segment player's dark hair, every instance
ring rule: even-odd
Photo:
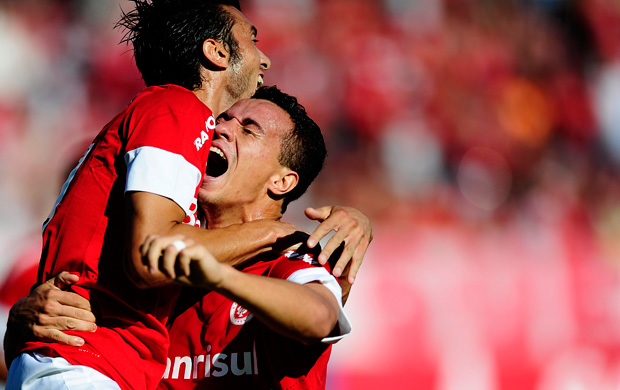
[[[233,17],[222,5],[231,5],[239,9],[239,1],[213,0],[132,0],[136,6],[134,10],[128,13],[123,12],[122,17],[117,26],[126,28],[126,33],[122,41],[133,45],[136,64],[147,86],[167,84],[176,84],[191,90],[202,87],[200,68],[204,58],[202,50],[203,42],[207,39],[214,39],[222,43],[229,52],[232,63],[239,60],[238,44],[231,33],[235,21]]]
[[[276,104],[288,113],[293,123],[293,129],[281,138],[280,151],[278,159],[280,164],[296,172],[299,176],[299,181],[294,189],[283,196],[282,212],[286,211],[288,204],[303,195],[307,189],[323,168],[327,153],[323,136],[319,127],[308,115],[304,107],[298,102],[296,98],[281,91],[275,86],[263,86],[256,91],[252,98],[267,100]]]

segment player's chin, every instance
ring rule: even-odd
[[[225,186],[227,176],[228,176],[227,172],[222,173],[222,174],[215,176],[207,174],[206,173],[203,179],[201,186],[201,191],[205,191],[208,193],[214,192],[221,188]]]

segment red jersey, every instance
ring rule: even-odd
[[[59,198],[43,228],[43,248],[38,274],[38,284],[61,271],[69,271],[80,275],[79,283],[72,290],[88,299],[97,317],[98,330],[93,333],[80,333],[86,344],[79,348],[47,342],[31,342],[21,351],[34,351],[51,356],[61,356],[73,364],[89,366],[112,378],[124,389],[152,389],[156,387],[165,369],[169,340],[165,325],[180,290],[177,286],[152,289],[138,289],[124,273],[125,209],[125,191],[144,191],[167,197],[178,204],[186,213],[185,223],[196,225],[197,195],[205,171],[215,120],[210,109],[190,91],[179,86],[169,85],[147,88],[138,94],[128,107],[104,127],[63,187]]]
[[[171,342],[167,367],[159,389],[283,389],[296,390],[325,388],[326,368],[331,350],[331,344],[351,331],[350,324],[341,308],[339,319],[340,333],[333,337],[324,339],[324,343],[308,345],[284,336],[270,329],[242,307],[218,293],[195,289],[186,289],[182,293],[174,313],[180,313],[170,322],[169,329]],[[318,255],[317,249],[310,253],[306,250],[292,251],[273,260],[273,254],[266,254],[243,266],[243,272],[287,280],[301,284],[318,281],[328,287],[341,303],[341,290],[336,280],[328,271],[329,266],[322,267],[315,259]]]

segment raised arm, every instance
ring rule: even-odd
[[[340,310],[338,300],[328,288],[318,283],[299,284],[274,278],[244,273],[228,265],[218,262],[206,248],[189,239],[182,240],[185,246],[171,243],[181,240],[179,236],[167,236],[152,239],[146,245],[146,253],[158,256],[162,255],[161,270],[171,279],[188,285],[205,287],[218,292],[241,305],[272,329],[284,335],[306,343],[316,342],[330,335],[337,323]]]

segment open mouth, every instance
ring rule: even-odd
[[[207,164],[206,175],[210,177],[218,177],[224,174],[228,169],[228,162],[225,155],[219,148],[215,146],[211,146],[208,158]]]
[[[264,77],[261,75],[259,75],[257,84],[257,88],[260,88],[264,83]]]

